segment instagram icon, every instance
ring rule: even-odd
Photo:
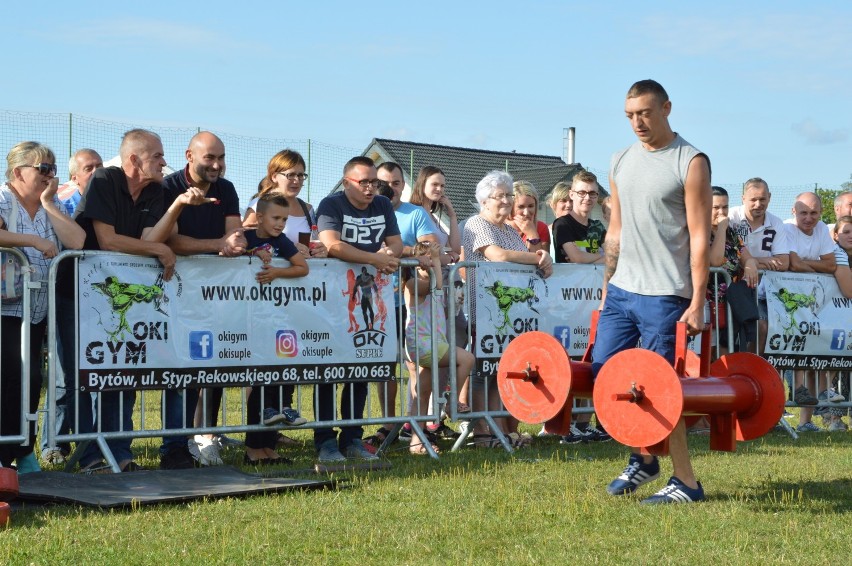
[[[276,334],[276,352],[278,357],[288,358],[289,357],[294,357],[298,354],[297,335],[295,331],[291,330],[279,330]]]

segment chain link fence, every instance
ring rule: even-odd
[[[159,126],[125,122],[113,122],[76,114],[19,112],[0,110],[0,151],[3,155],[16,144],[22,141],[34,140],[47,145],[56,153],[59,167],[58,176],[62,182],[68,179],[67,161],[79,148],[95,149],[106,161],[117,155],[122,134],[130,129],[143,128],[156,132],[162,139],[168,165],[175,170],[185,167],[185,150],[191,137],[199,131],[209,129],[222,139],[226,148],[227,177],[236,187],[241,202],[244,206],[256,192],[258,184],[265,175],[268,161],[278,151],[289,148],[301,153],[308,165],[308,178],[301,196],[315,205],[332,190],[341,177],[343,165],[352,157],[361,154],[361,149],[342,147],[310,140],[279,139],[261,138],[223,132],[205,126],[196,128]]]

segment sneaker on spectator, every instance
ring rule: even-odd
[[[655,494],[641,501],[644,504],[692,503],[705,500],[705,497],[702,485],[698,481],[698,487],[694,489],[688,487],[680,480],[676,477],[672,476],[667,485]]]
[[[177,445],[170,448],[166,453],[161,455],[160,460],[159,468],[165,470],[188,469],[195,468],[197,459],[192,456],[188,446],[181,446]],[[193,444],[197,447],[193,440]]]
[[[575,426],[571,424],[569,434],[561,437],[560,440],[560,444],[577,444],[583,442],[589,441],[589,433],[586,431],[581,431]]]
[[[407,422],[400,430],[398,437],[398,440],[401,442],[410,443],[412,435],[412,431],[410,426]]]
[[[801,406],[814,406],[819,403],[819,399],[813,396],[806,387],[802,385],[795,389],[795,393],[793,397],[793,401],[796,405]]]
[[[41,458],[44,463],[48,465],[60,465],[64,463],[68,455],[69,454],[60,448],[45,448],[41,454]]]
[[[631,454],[628,464],[622,473],[608,485],[607,490],[610,495],[625,495],[633,492],[642,485],[658,478],[660,473],[660,468],[658,459],[655,455],[651,463],[645,464],[641,455],[635,454]]]
[[[828,400],[826,401],[837,403],[845,401],[845,397],[839,393],[833,388],[830,388],[820,393],[819,398],[821,400]]]
[[[195,441],[194,437],[187,439],[187,449],[190,456],[196,463],[196,466],[199,466],[202,456],[199,448],[199,444]]]
[[[298,426],[307,423],[307,419],[301,416],[298,411],[289,407],[285,407],[281,412],[285,418],[285,422],[290,426]]]
[[[841,420],[834,420],[829,424],[828,429],[829,432],[847,431],[848,429],[847,425]]]
[[[199,463],[203,466],[216,466],[223,465],[224,463],[220,455],[220,442],[203,435],[195,435],[194,439],[198,447],[200,455]]]
[[[277,424],[282,423],[286,421],[286,417],[283,413],[273,408],[269,407],[264,409],[263,414],[263,424],[268,426]]]
[[[319,462],[325,463],[344,462],[346,461],[346,457],[339,451],[336,440],[330,439],[322,443],[319,448],[318,457]]]
[[[819,432],[824,430],[812,422],[807,422],[802,424],[801,424],[796,427],[796,432]]]
[[[433,434],[436,438],[451,439],[457,439],[461,434],[447,426],[445,422],[441,421],[441,422],[437,427],[433,428],[431,426],[427,426],[427,431]]]
[[[218,443],[219,447],[234,447],[243,446],[244,443],[240,440],[228,437],[223,434],[213,436],[214,440]]]
[[[612,440],[612,437],[608,433],[597,428],[593,426],[589,426],[585,432],[587,436],[587,441],[592,442],[607,442]]]
[[[16,458],[16,462],[17,472],[19,475],[38,472],[42,472],[34,453],[31,452],[23,456]]]
[[[365,449],[361,440],[356,438],[350,445],[345,448],[345,457],[348,459],[374,460],[378,460],[379,457]]]

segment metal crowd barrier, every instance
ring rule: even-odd
[[[20,353],[21,359],[20,392],[20,417],[18,433],[13,435],[0,435],[0,444],[27,444],[30,439],[30,423],[36,421],[38,415],[29,412],[29,406],[31,395],[39,395],[38,391],[34,392],[30,391],[30,368],[32,364],[38,364],[39,360],[30,359],[30,341],[31,307],[32,298],[29,290],[40,289],[41,282],[32,280],[32,269],[26,255],[17,248],[10,248],[0,247],[0,252],[13,256],[19,263],[21,267],[23,293],[21,299],[22,314],[21,321],[21,348]],[[11,410],[15,406],[6,402],[4,392],[0,386],[0,420],[4,412]],[[6,367],[5,361],[0,359],[0,367]],[[0,340],[6,340],[0,332]],[[0,297],[0,304],[2,304],[2,297]]]
[[[57,407],[56,388],[64,386],[57,353],[58,335],[57,297],[51,292],[49,306],[48,367],[49,377],[45,407],[47,446],[53,448],[60,444],[75,442],[78,447],[67,466],[67,470],[72,468],[86,443],[95,441],[113,472],[119,472],[120,468],[107,443],[110,439],[133,439],[204,434],[231,434],[259,431],[296,430],[350,426],[393,426],[393,431],[378,448],[378,454],[386,451],[403,426],[409,424],[413,434],[421,439],[428,454],[434,458],[438,457],[423,430],[422,423],[431,420],[439,420],[445,399],[439,394],[439,372],[432,372],[432,388],[435,393],[427,413],[422,415],[416,406],[409,410],[407,380],[401,376],[405,374],[406,361],[401,339],[397,343],[397,375],[391,378],[399,384],[397,397],[393,404],[386,396],[383,403],[375,403],[369,393],[362,419],[337,419],[344,383],[334,383],[335,419],[323,421],[310,420],[304,425],[289,427],[247,423],[247,388],[238,387],[239,411],[229,410],[228,387],[224,387],[218,425],[213,425],[205,420],[201,426],[165,429],[164,391],[140,390],[133,417],[140,426],[128,431],[122,422],[116,431],[103,431],[101,415],[101,393],[86,395],[75,395],[72,401],[74,409],[73,433],[56,434]],[[102,255],[113,257],[126,255],[106,252],[69,250],[62,253],[52,263],[49,275],[50,290],[56,289],[57,276],[62,262],[73,262],[75,289],[75,312],[79,307],[79,289],[76,284],[78,259]],[[296,384],[293,407],[304,416],[317,415],[316,403],[311,404],[308,399],[314,395],[305,392],[307,388],[316,393],[314,384]],[[96,404],[98,428],[90,433],[79,433],[79,403],[91,401]],[[64,377],[75,391],[81,391],[79,359],[76,353],[80,351],[79,332],[75,332],[75,366],[73,375]],[[158,426],[147,426],[146,406],[159,404],[161,413]],[[418,265],[416,260],[406,259],[401,261],[399,272]],[[443,295],[442,289],[435,289],[434,276],[430,269],[431,293],[435,296]],[[187,407],[184,399],[182,409],[185,423],[196,407]],[[444,315],[432,301],[432,317]],[[308,260],[310,266],[339,260]],[[405,336],[405,320],[398,320],[401,337]],[[203,415],[207,416],[206,397],[201,395]],[[354,388],[350,388],[349,404],[351,409],[354,403]],[[433,368],[438,366],[437,352],[433,349]],[[81,323],[81,313],[74,312],[74,322]],[[378,388],[387,388],[387,381],[376,381]],[[261,411],[265,405],[264,400],[265,390],[261,388]],[[225,265],[234,259],[229,258],[216,258]],[[403,305],[402,287],[396,293]],[[119,412],[123,411],[123,394],[119,403]],[[334,362],[339,363],[344,360],[335,360],[328,366],[333,372]],[[147,400],[153,392],[159,399]],[[305,279],[310,279],[314,273],[310,273]]]

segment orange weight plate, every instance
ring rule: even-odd
[[[711,375],[718,377],[742,377],[752,379],[758,391],[754,407],[746,414],[737,414],[737,440],[741,441],[759,438],[774,428],[783,415],[786,398],[782,380],[776,369],[761,357],[751,353],[741,352],[722,356],[711,365]]]
[[[608,360],[601,369],[596,380],[593,393],[594,404],[597,415],[607,432],[620,443],[634,447],[649,447],[665,440],[677,424],[683,412],[683,392],[680,380],[673,368],[664,358],[653,352],[641,349],[631,349],[620,352]],[[645,397],[637,403],[621,400],[614,400],[616,395],[628,393],[635,382],[637,388]]]
[[[567,400],[572,381],[570,360],[561,343],[549,334],[537,330],[523,334],[512,340],[506,348],[498,364],[497,383],[501,398],[506,408],[514,417],[523,422],[533,424],[550,420],[560,413]],[[539,373],[538,379],[526,381],[520,378],[511,378],[507,375],[523,372],[527,369],[528,365]]]
[[[0,468],[0,501],[11,501],[18,497],[19,491],[19,485],[17,471],[11,468]]]

